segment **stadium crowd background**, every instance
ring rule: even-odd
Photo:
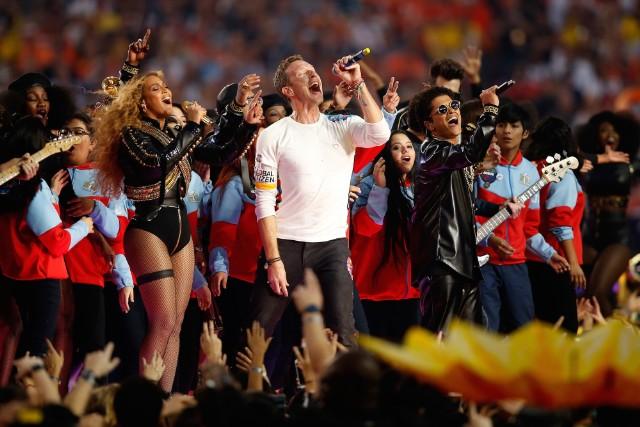
[[[519,83],[509,93],[511,98],[533,100],[544,113],[558,115],[574,124],[582,123],[595,112],[612,107],[615,97],[626,87],[636,84],[640,69],[640,6],[637,0],[434,0],[325,0],[321,1],[269,0],[238,1],[150,0],[138,2],[117,0],[4,0],[0,6],[0,82],[7,82],[26,71],[42,70],[58,84],[95,91],[105,76],[115,74],[121,65],[128,43],[148,27],[153,29],[151,56],[145,63],[145,69],[163,69],[177,99],[197,99],[206,105],[212,105],[217,93],[222,86],[252,71],[267,79],[265,91],[271,91],[270,79],[279,59],[295,52],[308,56],[321,73],[328,89],[330,64],[340,56],[367,46],[374,52],[369,61],[384,79],[394,75],[400,82],[400,93],[406,97],[416,92],[427,78],[431,61],[447,56],[458,58],[467,45],[479,46],[483,52],[482,81],[493,84],[512,77]]]

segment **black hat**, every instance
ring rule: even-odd
[[[26,73],[10,84],[9,83],[8,89],[15,92],[24,93],[30,88],[37,85],[41,86],[45,89],[51,87],[51,83],[49,79],[44,75],[39,73]]]
[[[262,107],[264,111],[274,106],[279,105],[283,106],[288,114],[291,114],[292,111],[288,101],[279,95],[274,93],[275,94],[268,94],[262,97],[263,101]]]
[[[219,114],[222,114],[224,108],[235,98],[237,91],[238,87],[238,83],[233,83],[227,85],[222,88],[218,94],[216,102],[216,108]]]

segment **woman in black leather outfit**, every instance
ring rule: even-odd
[[[631,253],[629,246],[630,231],[626,214],[631,187],[640,167],[637,155],[639,133],[638,124],[632,119],[616,113],[605,111],[593,116],[579,133],[580,148],[594,164],[593,170],[585,175],[584,187],[588,197],[588,214],[586,223],[584,249],[585,263],[592,266],[588,284],[588,292],[597,297],[604,316],[611,314],[613,308],[611,286],[626,269]]]
[[[111,193],[125,192],[128,198],[134,202],[136,213],[125,234],[125,253],[137,280],[149,321],[149,328],[141,349],[141,356],[149,360],[157,350],[165,361],[166,369],[160,381],[162,389],[171,391],[179,350],[179,337],[183,316],[190,297],[194,262],[194,254],[184,204],[180,201],[189,185],[191,173],[191,157],[214,164],[232,161],[247,148],[262,114],[258,94],[244,110],[233,101],[222,114],[215,132],[207,136],[202,135],[200,122],[205,113],[204,109],[195,102],[186,108],[187,123],[177,134],[165,127],[165,120],[172,112],[172,95],[160,72],[151,72],[132,79],[122,87],[112,104],[99,113],[97,131],[99,180],[103,189]]]

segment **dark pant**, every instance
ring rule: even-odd
[[[72,360],[73,365],[76,366],[83,362],[86,354],[103,348],[106,344],[105,307],[104,289],[98,286],[87,284],[74,284],[72,286],[74,301],[73,337],[74,353]]]
[[[499,265],[487,264],[481,268],[483,279],[480,285],[480,299],[487,318],[487,326],[489,330],[508,333],[533,320],[534,316],[534,308],[532,292],[526,263],[511,265]],[[501,321],[501,312],[503,313],[505,321]]]
[[[354,293],[353,310],[356,330],[361,334],[370,334],[370,331],[367,319],[367,316],[363,307],[363,303],[359,295],[357,288],[354,288]]]
[[[251,296],[253,289],[253,284],[229,276],[226,289],[222,289],[221,295],[216,299],[223,322],[223,329],[221,338],[222,342],[223,353],[227,355],[228,366],[235,367],[236,353],[242,348],[241,346],[244,341],[244,328],[249,315],[249,307]]]
[[[180,346],[177,369],[172,391],[187,394],[197,386],[198,367],[199,363],[200,349],[199,341],[205,316],[204,312],[199,309],[197,298],[191,298],[187,307],[184,317],[180,334]]]
[[[134,302],[129,304],[130,311],[124,314],[119,306],[118,291],[114,284],[108,283],[104,287],[106,314],[106,339],[114,343],[114,355],[120,359],[120,363],[109,376],[109,380],[117,382],[129,377],[139,375],[139,355],[141,346],[147,331],[147,317],[138,287],[134,287]]]
[[[371,335],[379,337],[396,342],[401,342],[407,330],[412,326],[420,324],[420,318],[419,299],[408,299],[404,300],[380,301],[363,300],[362,303],[367,319]]]
[[[575,289],[571,281],[569,273],[558,274],[547,264],[536,262],[528,262],[527,265],[532,286],[534,302],[535,312],[536,317],[541,320],[552,324],[556,323],[561,316],[564,316],[562,328],[573,333],[577,333],[578,325],[576,299]]]
[[[309,243],[278,239],[278,244],[280,255],[283,261],[289,285],[289,296],[298,284],[302,283],[304,276],[304,268],[311,268],[318,277],[322,288],[324,300],[324,316],[327,327],[338,333],[340,341],[348,345],[354,345],[355,331],[353,312],[353,294],[354,284],[347,267],[349,252],[346,239],[338,239],[326,242],[319,242]],[[272,335],[276,325],[290,301],[290,297],[284,297],[275,294],[267,283],[266,270],[259,268],[255,286],[250,305],[250,320],[258,320],[265,329],[268,336]],[[260,265],[265,265],[263,259]]]
[[[18,306],[23,325],[23,329],[15,358],[21,358],[28,350],[32,355],[41,356],[47,353],[46,339],[53,340],[55,333],[56,325],[61,297],[60,280],[48,279],[25,281],[6,279],[12,288],[12,292]]]
[[[426,328],[435,333],[446,330],[454,317],[480,324],[484,323],[482,309],[478,297],[478,285],[476,281],[468,279],[442,266],[420,281],[420,307],[422,315],[422,325]]]

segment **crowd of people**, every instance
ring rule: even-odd
[[[529,102],[515,102],[496,86],[482,84],[487,59],[479,49],[466,49],[463,64],[446,57],[433,62],[423,87],[408,94],[397,75],[384,82],[372,64],[343,56],[328,67],[340,82],[328,90],[318,68],[303,56],[282,54],[271,84],[260,67],[217,92],[215,108],[206,108],[193,98],[175,98],[172,75],[153,70],[153,57],[171,61],[171,50],[157,53],[150,30],[129,45],[118,77],[105,79],[97,102],[77,107],[71,93],[39,72],[29,72],[12,81],[0,98],[0,221],[1,381],[0,423],[54,425],[286,425],[633,425],[638,415],[633,409],[593,408],[562,412],[537,410],[520,401],[480,407],[401,375],[357,348],[357,334],[369,334],[399,343],[408,329],[419,324],[446,340],[449,324],[455,317],[507,334],[537,318],[573,334],[585,333],[613,315],[634,321],[640,307],[635,279],[626,273],[632,254],[626,213],[636,172],[640,127],[629,112],[599,111],[574,132],[570,123]],[[91,2],[74,2],[79,17],[93,10]],[[176,83],[197,85],[184,74]]]

